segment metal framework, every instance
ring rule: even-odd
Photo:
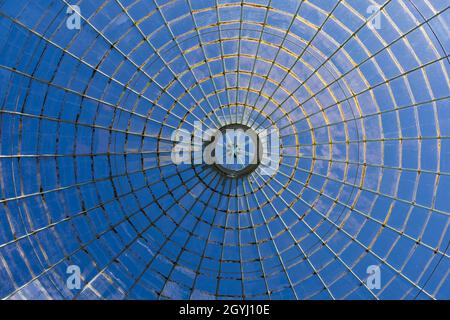
[[[0,297],[6,299],[29,298],[77,299],[224,299],[450,299],[450,202],[450,130],[448,37],[449,1],[419,0],[288,0],[221,1],[217,0],[176,0],[28,1],[0,1],[1,42],[0,83]],[[280,131],[282,149],[279,170],[272,176],[263,176],[252,170],[249,174],[229,178],[208,165],[171,163],[171,133],[178,128],[193,130],[195,120],[210,129],[235,125],[261,129],[275,127]],[[78,265],[82,271],[82,288],[73,291],[66,287],[68,265]],[[66,29],[67,9],[80,6],[81,30]],[[367,282],[367,266],[379,266],[381,273],[381,288],[370,288]],[[366,13],[372,5],[380,11]],[[380,18],[379,28],[370,24]]]

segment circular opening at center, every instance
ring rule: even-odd
[[[217,140],[213,140],[216,145],[214,154],[215,158],[213,166],[221,173],[229,177],[236,178],[253,172],[259,165],[262,153],[262,146],[258,134],[248,126],[241,124],[230,124],[222,127],[218,130],[220,134],[216,136]],[[213,143],[211,140],[208,144]]]

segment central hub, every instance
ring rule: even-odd
[[[218,131],[219,134],[215,135],[206,145],[214,144],[214,151],[212,155],[216,158],[213,165],[221,174],[234,178],[249,174],[255,170],[259,165],[262,154],[262,146],[258,135],[254,130],[247,126],[242,124],[230,124],[220,128]]]

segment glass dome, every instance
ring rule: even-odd
[[[397,0],[103,0],[36,0],[18,1],[2,0],[0,4],[0,298],[15,299],[450,299],[450,191],[449,1]],[[173,163],[174,131],[194,132],[196,123],[206,129],[251,128],[256,131],[275,129],[279,134],[275,159],[275,171],[259,170],[263,164],[214,166],[201,162]],[[233,158],[241,152],[233,145]]]

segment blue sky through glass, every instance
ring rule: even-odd
[[[195,0],[9,1],[0,1],[0,298],[12,299],[231,299],[450,299],[450,201],[450,191],[449,16],[449,1],[389,0],[253,0],[247,1]],[[220,128],[230,124],[246,125],[257,130],[277,128],[280,134],[280,157],[278,170],[270,176],[254,172],[231,179],[207,164],[173,164],[171,134],[179,128],[192,132],[197,121],[207,128]],[[67,266],[78,265],[81,271],[81,288],[67,288]],[[367,267],[378,266],[381,277],[380,288],[371,288]],[[68,28],[68,19],[79,19],[80,27]]]

